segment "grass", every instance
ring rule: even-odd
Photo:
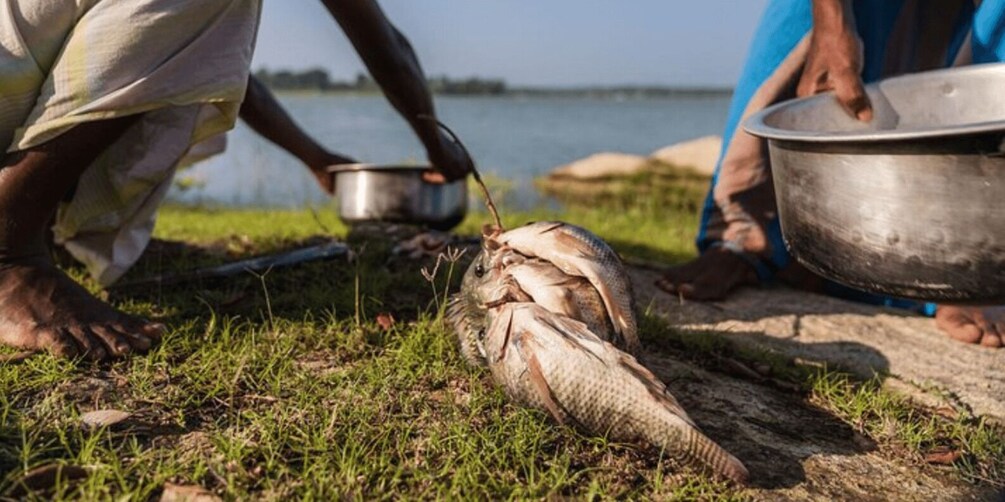
[[[91,474],[80,483],[58,482],[41,495],[57,499],[114,500],[157,498],[167,483],[202,486],[228,499],[420,499],[588,498],[741,500],[752,496],[662,458],[659,453],[583,435],[552,423],[542,413],[513,406],[482,371],[466,368],[453,344],[454,336],[440,323],[438,294],[456,285],[462,263],[443,263],[432,285],[423,278],[417,263],[391,257],[387,243],[350,238],[358,258],[353,266],[344,262],[315,263],[229,281],[160,288],[110,296],[113,303],[131,312],[164,320],[171,328],[164,340],[147,355],[102,365],[33,357],[20,364],[0,364],[0,496],[32,468],[53,463],[84,466]],[[870,436],[920,452],[937,442],[967,449],[954,468],[974,483],[1002,477],[1003,441],[989,425],[971,418],[944,424],[870,382],[856,382],[834,371],[821,374],[791,368],[791,363],[736,349],[718,337],[679,333],[648,315],[643,326],[645,340],[674,344],[698,363],[712,368],[722,355],[752,363],[769,360],[781,378],[805,388],[808,405],[824,407]],[[161,212],[157,237],[188,242],[197,248],[153,248],[132,273],[133,278],[283,249],[322,235],[347,233],[331,211],[194,210],[169,206]],[[506,213],[506,224],[556,217],[592,228],[630,257],[675,262],[690,256],[696,206],[703,194],[696,186],[674,203],[626,198],[606,200],[604,208],[573,207],[563,212]],[[133,415],[121,424],[91,430],[80,423],[81,413],[98,409],[120,409]],[[483,218],[475,216],[464,223],[460,232],[476,235]]]
[[[955,410],[928,410],[920,409],[903,396],[883,389],[880,378],[857,382],[844,374],[817,370],[807,381],[812,391],[812,401],[831,411],[869,437],[882,442],[892,449],[920,463],[934,455],[947,457],[937,463],[950,461],[960,476],[969,482],[990,484],[1005,489],[1005,440],[1000,426],[990,423],[986,419]]]

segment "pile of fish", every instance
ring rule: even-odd
[[[585,229],[561,222],[539,222],[504,232],[488,226],[484,232],[482,248],[464,276],[460,292],[453,296],[448,307],[448,319],[459,335],[461,351],[470,364],[488,367],[494,380],[513,400],[546,411],[560,423],[574,425],[589,433],[604,434],[617,441],[645,441],[664,450],[670,457],[700,461],[718,474],[743,485],[749,474],[741,462],[702,433],[661,381],[632,357],[640,348],[630,281],[618,255],[603,241]]]

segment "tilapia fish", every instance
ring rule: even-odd
[[[515,301],[534,302],[551,311],[586,323],[590,330],[604,340],[620,343],[621,339],[616,336],[605,306],[598,292],[585,278],[567,275],[549,263],[538,259],[505,260],[509,263],[505,268],[491,267],[485,254],[479,254],[465,274],[460,293],[453,296],[448,306],[448,318],[461,338],[462,349],[469,362],[480,364],[475,358],[480,357],[473,349],[473,343],[480,327],[487,327],[486,315],[488,304]]]
[[[706,465],[718,474],[741,484],[746,482],[749,473],[741,462],[702,433],[661,381],[629,355],[593,334],[585,324],[552,312],[534,303],[508,303],[489,309],[489,329],[476,342],[495,380],[505,388],[510,396],[527,405],[545,410],[559,422],[571,424],[594,433],[607,433],[610,438],[621,441],[643,440],[664,449],[667,454],[681,460],[696,460]]]
[[[632,294],[627,274],[615,252],[596,236],[582,228],[558,222],[546,222],[528,225],[501,234],[488,227],[484,233],[483,249],[474,259],[463,278],[460,293],[453,296],[448,307],[448,317],[459,335],[463,355],[473,365],[484,365],[474,346],[479,330],[488,326],[484,319],[488,304],[509,301],[534,302],[553,312],[584,322],[594,334],[634,354],[640,348]],[[514,242],[516,247],[503,243]]]
[[[585,278],[595,288],[604,304],[612,323],[615,337],[619,339],[617,344],[632,353],[637,353],[640,347],[637,331],[637,324],[630,280],[618,255],[601,239],[585,229],[568,223],[548,221],[529,224],[487,239],[489,248],[496,246],[500,249],[510,249],[523,256],[538,258],[553,265],[566,275]]]
[[[488,366],[496,382],[516,401],[547,411],[559,422],[574,424],[591,433],[606,433],[616,440],[644,440],[663,448],[673,456],[701,461],[723,476],[743,484],[749,475],[741,462],[703,435],[663,384],[622,349],[633,350],[638,347],[637,326],[627,274],[616,254],[601,240],[582,228],[555,222],[533,224],[500,234],[486,231],[482,249],[463,277],[461,291],[450,300],[447,317],[457,331],[463,356],[473,365]]]

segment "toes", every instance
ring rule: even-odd
[[[985,332],[980,342],[981,345],[985,347],[995,348],[999,348],[1003,346],[1003,335],[1005,335],[1005,326],[1001,323],[997,323],[994,330]]]
[[[657,287],[673,295],[681,294],[688,298],[688,294],[684,292],[693,289],[692,283],[701,275],[702,268],[701,265],[701,257],[698,260],[682,265],[667,270],[661,278],[656,281]]]
[[[984,332],[980,327],[973,323],[967,323],[965,324],[959,324],[944,329],[950,337],[959,341],[972,344],[977,343],[982,339]]]
[[[132,348],[128,337],[114,329],[107,326],[95,325],[90,327],[90,331],[101,340],[111,354],[118,357],[124,356],[130,352]]]
[[[689,289],[691,290],[684,296],[700,301],[714,301],[723,299],[727,294],[729,290],[733,289],[736,285],[726,285],[719,281],[710,280],[706,277],[699,278]]]
[[[92,360],[99,361],[106,359],[109,356],[107,350],[103,347],[103,343],[87,330],[78,326],[67,329],[67,331],[76,342],[80,350],[80,355]]]
[[[664,277],[659,279],[655,282],[656,286],[662,290],[670,294],[678,294],[678,284],[672,280],[667,277]]]
[[[984,331],[973,315],[969,315],[969,311],[956,307],[950,307],[942,307],[937,311],[936,322],[937,327],[949,335],[953,339],[966,343],[979,343],[984,335]]]
[[[703,261],[703,257],[699,257],[698,259],[681,265],[675,266],[665,271],[663,277],[657,280],[657,285],[666,290],[670,291],[682,284],[693,282],[703,269],[702,265]]]
[[[79,355],[79,350],[77,346],[73,341],[67,340],[60,340],[53,343],[47,347],[50,353],[58,357],[73,358]]]
[[[161,323],[145,323],[142,329],[142,334],[153,339],[158,340],[163,336],[167,329],[165,325]]]
[[[713,301],[723,299],[735,285],[724,285],[722,282],[707,276],[702,276],[695,281],[691,281],[680,283],[673,283],[664,279],[657,282],[657,286],[670,294],[679,295],[684,298],[699,301]]]
[[[154,342],[152,338],[140,333],[122,330],[113,325],[108,325],[104,328],[128,343],[132,350],[144,352],[150,349]]]
[[[52,331],[45,331],[38,333],[36,340],[36,345],[33,349],[44,349],[56,356],[70,358],[77,356],[80,352],[78,345],[70,335],[66,333],[59,333]]]
[[[166,326],[161,323],[150,322],[142,319],[125,314],[121,314],[120,316],[112,326],[116,331],[127,334],[144,336],[150,339],[159,340],[166,331]]]

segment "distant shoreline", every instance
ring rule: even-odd
[[[624,100],[686,97],[730,97],[734,89],[728,88],[719,88],[631,87],[599,88],[583,87],[581,88],[514,88],[499,92],[455,92],[433,91],[435,96],[456,97],[533,98],[583,98]],[[380,91],[375,89],[324,89],[271,88],[276,93],[282,95],[321,95],[344,96],[381,96]]]
[[[684,86],[641,84],[556,86],[508,85],[503,79],[479,77],[454,78],[440,75],[427,77],[428,87],[433,94],[445,96],[546,97],[550,98],[571,97],[630,99],[683,97],[718,97],[731,95],[733,88],[721,86]],[[354,80],[348,81],[333,80],[324,69],[317,68],[299,71],[284,70],[272,71],[263,68],[255,72],[255,77],[275,92],[356,95],[372,95],[381,93],[378,84],[366,74],[358,74]]]

